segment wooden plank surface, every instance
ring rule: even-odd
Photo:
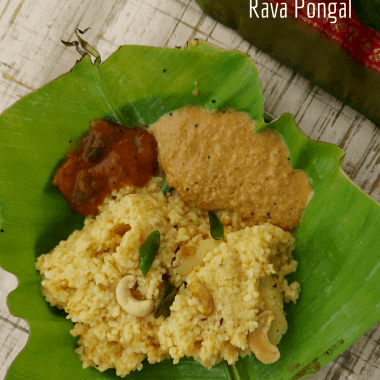
[[[241,36],[216,22],[202,12],[193,0],[112,0],[106,1],[97,0],[69,1],[49,0],[0,0],[0,113],[22,97],[70,70],[78,58],[76,50],[62,45],[59,40],[73,40],[76,28],[92,28],[86,32],[86,40],[99,50],[104,60],[124,44],[133,44],[170,47],[183,46],[190,37],[205,39],[221,47],[238,49],[249,54],[255,62],[259,72],[266,101],[265,109],[276,117],[287,111],[293,114],[302,131],[310,138],[339,145],[347,152],[343,168],[352,180],[376,201],[380,202],[380,129],[361,115],[343,104],[289,69],[243,40]],[[351,348],[310,378],[314,380],[376,380],[380,378],[380,325],[378,324],[357,341]],[[10,315],[5,298],[17,285],[17,278],[0,268],[0,380],[4,379],[10,364],[24,346],[28,338],[28,326],[26,322]]]

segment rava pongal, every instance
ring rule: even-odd
[[[248,335],[259,327],[259,314],[267,310],[277,317],[272,324],[281,336],[286,330],[283,302],[297,299],[299,284],[288,285],[284,276],[297,268],[291,254],[295,240],[290,233],[270,224],[254,225],[229,210],[216,213],[224,225],[226,240],[212,245],[207,213],[186,204],[176,192],[166,197],[159,189],[161,178],[155,178],[144,188],[128,187],[119,192],[115,200],[108,200],[96,218],[86,220],[83,230],[74,233],[49,253],[38,258],[37,267],[42,276],[42,293],[50,303],[64,309],[75,324],[72,334],[80,337],[77,351],[83,362],[84,367],[93,366],[102,371],[115,367],[118,375],[124,376],[134,369],[141,369],[145,357],[150,364],[171,357],[177,362],[182,356],[192,356],[208,368],[225,358],[231,364],[241,355],[249,354]],[[140,245],[153,229],[161,232],[160,248],[147,275],[143,275],[138,267]],[[136,315],[136,305],[129,312],[118,303],[116,291],[118,284],[127,278],[131,295],[138,301],[150,300],[154,306],[148,315]],[[171,307],[171,316],[154,319],[154,311],[165,283],[167,277],[179,290]],[[200,251],[201,257],[193,268],[191,261],[184,276],[184,265],[172,265],[177,261],[176,252],[186,250],[190,253]],[[205,287],[212,300],[212,310],[205,311],[202,302],[204,297],[191,288],[197,281]],[[211,248],[205,251],[202,246]]]
[[[262,363],[269,364],[279,360],[280,354],[277,345],[288,327],[283,307],[285,302],[296,302],[300,288],[299,282],[287,283],[286,275],[296,270],[297,263],[292,256],[295,240],[290,231],[296,227],[311,193],[310,185],[304,173],[293,170],[288,160],[288,152],[281,139],[271,131],[252,138],[253,126],[245,114],[229,112],[223,113],[210,113],[199,108],[189,108],[176,111],[160,119],[152,128],[158,144],[158,160],[166,175],[169,185],[175,188],[168,192],[160,191],[164,179],[157,175],[142,187],[131,185],[122,188],[105,199],[97,216],[87,218],[83,229],[75,232],[50,252],[39,257],[36,265],[42,276],[42,293],[50,304],[64,309],[74,324],[71,334],[79,337],[77,351],[85,367],[91,366],[103,371],[113,367],[122,378],[135,369],[141,370],[145,359],[152,364],[171,357],[176,364],[183,356],[192,357],[209,369],[223,359],[232,364],[241,356],[253,353]],[[141,268],[141,248],[153,237],[159,242],[147,268]],[[211,231],[209,213],[212,209],[223,230],[219,241]],[[254,180],[258,186],[253,190],[249,181]],[[227,150],[228,141],[236,147]],[[282,182],[287,190],[278,188]],[[297,192],[301,192],[296,203]]]

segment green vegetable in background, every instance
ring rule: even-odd
[[[210,233],[213,239],[218,240],[223,240],[224,238],[224,230],[223,225],[216,215],[213,211],[208,211],[209,220],[210,226]]]
[[[150,234],[141,246],[139,250],[139,267],[142,273],[146,276],[146,275],[150,269],[155,257],[158,252],[160,245],[160,233],[157,229]]]
[[[361,21],[375,30],[380,32],[380,0],[352,0],[352,6],[354,9],[355,13]]]
[[[249,6],[249,0],[220,0],[216,1],[204,0],[195,0],[198,4],[207,14],[228,27],[236,30],[236,32],[258,49],[268,54],[283,64],[310,80],[312,84],[317,85],[343,102],[361,113],[380,126],[380,74],[366,66],[362,66],[364,63],[362,57],[354,52],[349,53],[345,47],[340,45],[332,39],[327,38],[300,20],[289,16],[282,19],[277,11],[277,17],[250,17]],[[367,17],[372,13],[379,16],[377,5],[379,0],[352,0],[356,12],[355,2],[364,11]],[[258,13],[269,2],[262,0],[258,0]],[[347,37],[355,30],[354,25],[342,33]],[[362,19],[376,29],[380,18],[372,22]],[[358,38],[358,46],[364,43],[364,39]],[[298,1],[299,5],[309,3]],[[371,8],[367,12],[366,5]],[[333,3],[331,0],[324,3]],[[279,39],[279,30],[282,35]]]
[[[377,322],[380,314],[380,268],[378,264],[380,220],[380,207],[349,180],[340,169],[344,153],[339,147],[310,140],[300,132],[291,115],[286,114],[267,124],[263,117],[264,98],[261,91],[259,77],[251,59],[245,54],[235,51],[223,51],[199,40],[198,46],[189,45],[185,50],[134,46],[124,46],[98,67],[86,56],[68,73],[19,101],[0,116],[0,181],[2,185],[0,197],[1,226],[0,243],[0,266],[18,277],[19,287],[9,295],[8,302],[12,314],[28,321],[31,333],[27,345],[12,364],[6,380],[50,380],[54,373],[54,380],[119,379],[113,370],[99,372],[93,368],[84,369],[75,351],[78,342],[69,333],[73,326],[56,308],[50,306],[41,294],[41,278],[35,268],[36,256],[48,252],[73,231],[83,227],[83,217],[74,213],[51,182],[54,171],[70,146],[87,128],[91,120],[98,118],[116,121],[124,125],[149,125],[168,112],[186,105],[202,105],[209,110],[228,108],[247,112],[256,123],[257,129],[272,128],[281,133],[289,149],[292,166],[297,169],[304,169],[311,180],[315,194],[307,207],[298,230],[294,257],[299,263],[297,271],[288,279],[301,282],[302,290],[298,303],[285,306],[289,328],[279,344],[281,359],[272,365],[261,364],[251,355],[241,358],[232,366],[223,361],[209,370],[189,358],[183,358],[175,367],[170,359],[153,365],[145,361],[143,371],[134,371],[124,379],[217,380],[237,379],[246,380],[299,380],[334,359]],[[199,97],[192,94],[195,80],[199,88]]]

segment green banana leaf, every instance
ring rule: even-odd
[[[271,365],[265,365],[257,361],[253,355],[240,359],[233,367],[222,362],[209,371],[191,359],[183,359],[175,367],[170,359],[154,365],[145,363],[142,372],[133,371],[126,379],[170,379],[174,380],[199,379],[231,379],[280,380],[301,379],[316,371],[346,349],[380,319],[380,264],[377,257],[380,252],[380,207],[346,178],[341,169],[344,152],[336,146],[307,139],[298,129],[291,115],[286,114],[267,124],[262,113],[264,101],[257,72],[250,58],[241,52],[223,51],[201,41],[198,45],[179,50],[138,46],[124,46],[98,67],[86,56],[68,73],[19,101],[0,116],[0,160],[1,206],[0,265],[18,277],[19,287],[9,295],[8,302],[12,314],[26,320],[30,327],[30,338],[25,348],[13,362],[6,380],[43,379],[117,379],[114,369],[102,373],[90,368],[84,370],[75,352],[76,340],[69,333],[73,323],[65,318],[65,313],[49,305],[40,294],[40,277],[35,268],[36,257],[47,252],[74,230],[83,227],[83,218],[73,212],[52,183],[52,176],[71,143],[86,130],[90,121],[96,118],[116,120],[125,125],[152,123],[165,113],[182,106],[200,104],[209,109],[231,107],[239,111],[246,111],[257,123],[257,129],[274,128],[282,134],[290,150],[292,166],[306,170],[311,179],[314,195],[305,212],[297,236],[295,257],[299,262],[299,269],[290,278],[303,284],[299,301],[286,307],[289,328],[279,345],[281,356],[279,361]],[[195,89],[199,90],[199,96],[192,95]]]

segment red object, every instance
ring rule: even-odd
[[[325,37],[333,41],[340,46],[340,48],[352,57],[358,64],[374,71],[380,73],[380,34],[361,22],[355,14],[349,0],[341,0],[334,2],[336,5],[336,13],[335,11],[336,23],[334,17],[328,17],[328,6],[333,1],[298,0],[297,17],[296,19],[296,2],[293,0],[269,0],[265,2],[275,5],[278,4],[278,9],[281,9],[282,4],[287,3],[287,17],[295,19],[307,25],[315,30]],[[339,18],[339,11],[343,11],[343,7],[347,10],[346,18]],[[323,3],[326,5],[326,13],[323,12]],[[318,4],[321,10],[319,18],[318,15]],[[314,17],[311,17],[314,9],[316,10]],[[300,9],[298,6],[305,5]],[[351,17],[349,19],[349,9]],[[276,16],[279,17],[279,11]]]
[[[98,206],[103,203],[105,197],[111,194],[113,190],[118,190],[126,185],[144,186],[150,179],[154,169],[157,156],[157,144],[153,136],[141,127],[125,127],[100,119],[96,119],[90,123],[89,130],[82,136],[75,149],[68,151],[64,162],[57,170],[52,181],[58,188],[74,209],[83,215],[96,215],[98,211]]]

